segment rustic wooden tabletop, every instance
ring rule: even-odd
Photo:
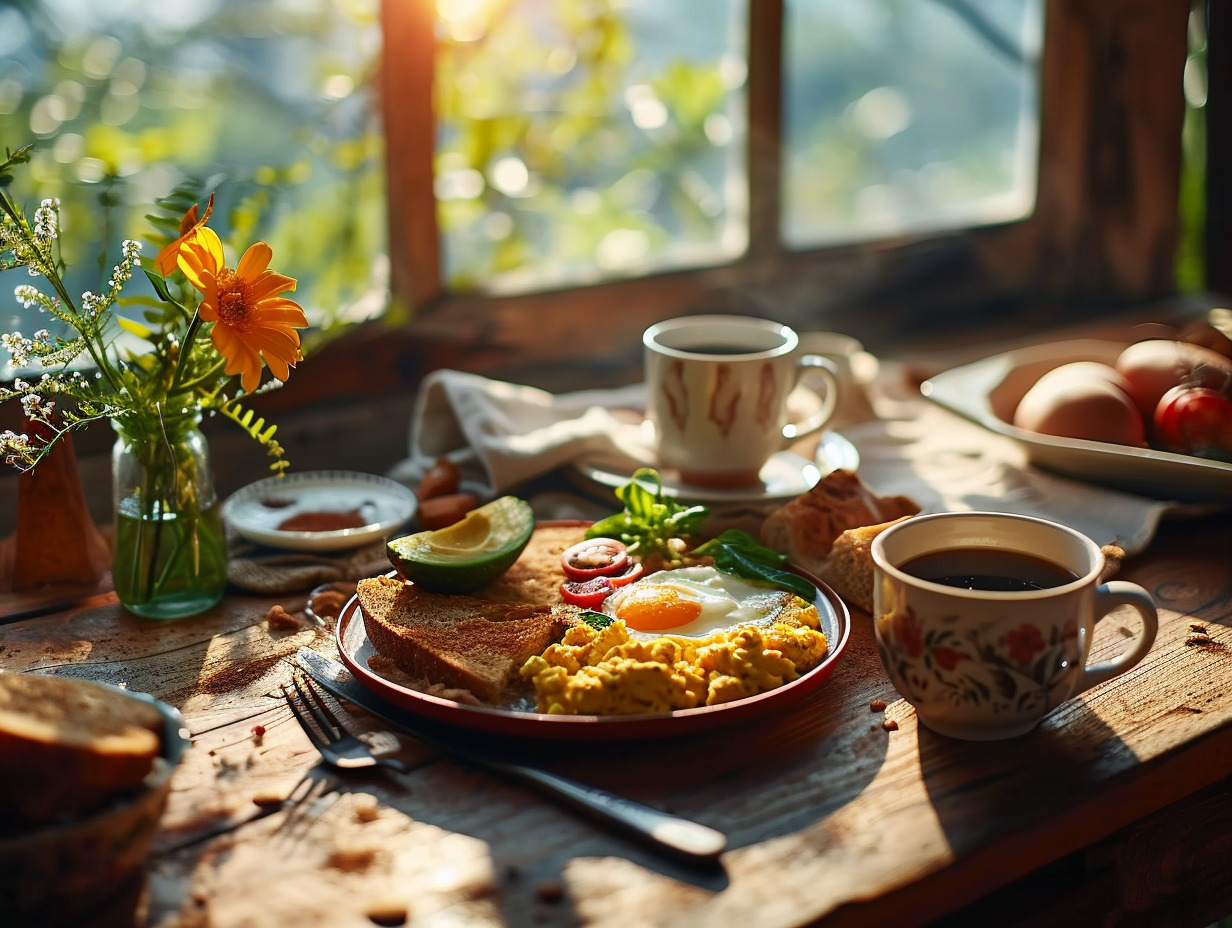
[[[1124,565],[1122,576],[1148,588],[1161,606],[1158,642],[1139,667],[1060,706],[1034,733],[1005,743],[955,742],[920,727],[879,666],[868,616],[854,610],[850,644],[832,677],[808,697],[769,716],[695,735],[599,744],[481,738],[479,746],[697,820],[727,833],[730,847],[714,866],[683,865],[597,825],[549,799],[441,756],[403,735],[399,754],[413,769],[392,778],[358,771],[293,814],[278,812],[217,837],[173,849],[218,824],[249,815],[263,798],[286,794],[319,759],[280,698],[296,648],[335,649],[329,629],[271,630],[264,619],[273,599],[231,596],[206,616],[161,624],[137,621],[105,594],[63,610],[0,625],[0,661],[7,670],[49,672],[117,683],[151,694],[182,710],[195,743],[176,775],[150,867],[145,924],[238,926],[463,925],[904,925],[998,909],[997,924],[1065,922],[1082,914],[1120,912],[1127,923],[1166,911],[1172,924],[1198,923],[1232,909],[1227,868],[1203,857],[1202,840],[1227,852],[1229,779],[1232,771],[1232,533],[1225,515],[1165,523],[1147,551]],[[1100,624],[1093,657],[1115,653],[1135,617],[1118,613]],[[358,709],[349,720],[358,731],[382,726]],[[1047,896],[1029,891],[1041,874],[1049,879]]]

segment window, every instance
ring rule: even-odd
[[[385,39],[402,53],[387,60],[384,81],[392,216],[390,245],[394,294],[413,310],[412,329],[443,364],[488,370],[541,383],[627,378],[640,364],[638,333],[650,321],[684,311],[746,309],[801,325],[847,330],[875,348],[917,335],[1017,318],[1021,326],[1055,324],[1172,295],[1188,7],[1163,1],[1123,9],[1093,0],[1000,0],[877,0],[855,5],[829,0],[761,0],[736,6],[747,22],[746,84],[738,89],[748,117],[729,121],[746,154],[748,247],[731,260],[687,263],[646,276],[608,275],[587,288],[477,292],[447,253],[456,228],[452,202],[436,208],[438,122],[430,104],[436,78],[431,60],[435,22],[426,4],[384,0]],[[830,173],[835,162],[855,164],[828,206],[813,157]],[[842,148],[834,139],[862,125],[866,148]],[[873,165],[869,139],[899,159]],[[925,26],[944,38],[933,47],[916,36]],[[863,63],[861,79],[830,60]],[[631,1],[585,7],[630,10],[642,6]],[[440,109],[448,152],[451,110]],[[862,46],[877,33],[880,55]],[[455,0],[452,8],[484,6]]]
[[[1040,327],[1173,294],[1188,0],[1120,4],[1089,0],[546,0],[497,4],[538,13],[472,37],[486,0],[420,0],[122,0],[39,0],[0,6],[0,142],[16,148],[35,130],[50,147],[40,167],[59,195],[91,203],[126,189],[125,235],[171,183],[229,181],[224,211],[236,215],[235,241],[266,235],[314,320],[384,316],[331,342],[282,389],[258,399],[275,418],[296,467],[363,465],[377,471],[404,453],[404,425],[415,383],[429,367],[452,366],[558,389],[626,383],[641,371],[640,330],[658,318],[698,310],[749,310],[804,327],[845,330],[875,349],[997,322]],[[516,97],[491,88],[456,83],[468,69],[493,80],[517,71]],[[456,120],[479,112],[487,129],[516,136],[485,139]],[[613,75],[595,49],[613,42],[622,68]],[[248,474],[220,475],[221,488],[260,475],[258,460]],[[945,39],[937,48],[917,38],[924,24]],[[841,184],[833,183],[835,163],[855,167]],[[1208,122],[1213,144],[1222,142],[1224,127]]]

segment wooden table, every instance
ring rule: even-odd
[[[1226,514],[1165,523],[1148,551],[1126,563],[1121,575],[1150,589],[1161,607],[1161,634],[1139,667],[1061,706],[1035,732],[1010,742],[983,744],[953,741],[918,726],[913,712],[893,691],[878,662],[868,617],[855,611],[850,646],[834,675],[814,693],[782,714],[687,738],[625,744],[496,744],[493,749],[715,826],[729,834],[730,847],[716,867],[694,869],[666,859],[536,795],[441,757],[404,737],[400,756],[415,768],[400,782],[359,772],[300,815],[275,814],[217,838],[152,859],[144,925],[361,926],[405,920],[413,925],[735,925],[748,926],[966,924],[1208,924],[1232,908],[1232,530]],[[286,793],[318,759],[277,693],[292,669],[286,658],[302,645],[332,649],[328,633],[270,631],[264,619],[271,600],[234,596],[205,616],[165,624],[137,621],[105,594],[64,610],[0,626],[0,662],[7,670],[51,672],[113,682],[153,694],[183,711],[196,743],[175,776],[157,847],[164,850],[222,818],[247,814],[258,796]],[[1115,652],[1134,617],[1117,614],[1101,624],[1094,656]],[[356,728],[380,726],[357,711]]]

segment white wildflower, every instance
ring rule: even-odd
[[[39,243],[45,247],[58,237],[58,216],[60,203],[58,199],[51,198],[43,200],[34,215],[34,233]]]
[[[42,295],[38,289],[31,285],[19,285],[14,292],[16,298],[22,302],[24,308],[28,309],[40,303],[40,298]]]
[[[33,349],[33,343],[28,339],[23,337],[20,332],[0,334],[0,346],[6,349],[10,354],[14,367],[28,367]]]

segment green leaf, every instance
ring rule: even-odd
[[[784,569],[787,556],[765,546],[743,530],[730,529],[693,550],[690,554],[713,557],[716,569],[747,579],[763,581],[790,592],[811,603],[817,595],[816,590],[812,583],[794,572]]]
[[[173,297],[167,289],[164,277],[151,271],[143,265],[142,269],[157,293],[159,297],[165,301],[172,301]]]
[[[581,612],[579,616],[586,624],[597,631],[601,631],[611,625],[613,620],[612,617],[604,613],[588,610]]]
[[[704,506],[686,506],[664,497],[661,478],[657,471],[644,467],[634,473],[629,483],[616,490],[616,495],[624,504],[624,510],[597,522],[587,531],[587,537],[616,537],[628,547],[630,554],[641,560],[660,558],[667,566],[680,561],[680,552],[674,539],[687,539],[698,534],[710,510]]]

